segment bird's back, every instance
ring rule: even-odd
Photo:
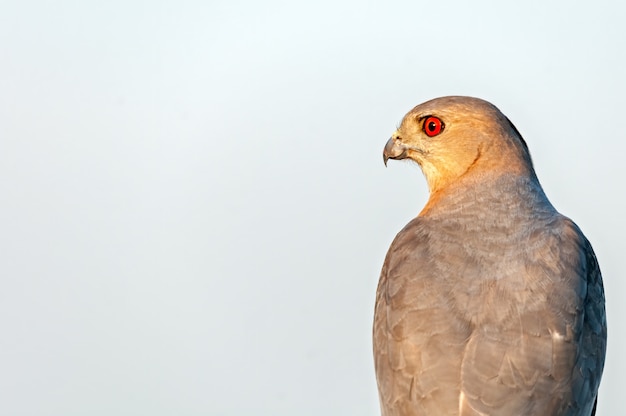
[[[535,177],[504,176],[484,184],[478,192],[456,192],[451,189],[402,230],[391,245],[382,271],[377,294],[374,328],[375,362],[383,415],[590,415],[604,360],[606,331],[601,277],[591,246],[573,222],[557,213],[547,200]]]

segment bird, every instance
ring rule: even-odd
[[[373,329],[374,362],[382,416],[451,415],[542,415],[593,416],[605,360],[607,333],[604,290],[599,265],[591,245],[578,226],[555,209],[546,196],[535,173],[528,146],[513,123],[493,104],[475,97],[453,96],[432,99],[410,110],[384,147],[383,161],[407,159],[419,164],[428,185],[429,197],[422,211],[396,235],[385,257],[376,293]]]

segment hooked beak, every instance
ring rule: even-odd
[[[403,159],[407,157],[406,150],[407,152],[407,148],[400,140],[400,138],[395,135],[393,135],[386,144],[384,148],[383,155],[383,160],[386,167],[388,159]]]

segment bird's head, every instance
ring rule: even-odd
[[[534,174],[530,157],[526,144],[513,124],[492,104],[478,98],[453,96],[438,98],[419,105],[406,114],[399,127],[393,134],[384,148],[383,157],[385,165],[389,159],[411,159],[419,164],[427,180],[431,194],[464,176],[478,175],[483,178],[489,173],[503,173]]]

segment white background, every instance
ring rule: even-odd
[[[604,274],[609,320],[609,351],[600,396],[599,415],[624,415],[622,375],[626,373],[625,297],[625,100],[626,10],[623,2],[375,1],[98,1],[3,1],[0,10],[0,415],[378,415],[370,336],[375,291],[382,260],[395,233],[421,210],[428,197],[425,182],[416,164],[393,162],[383,168],[382,147],[405,113],[420,102],[442,95],[474,95],[494,102],[516,125],[530,146],[540,180],[555,206],[579,224],[594,246]]]

